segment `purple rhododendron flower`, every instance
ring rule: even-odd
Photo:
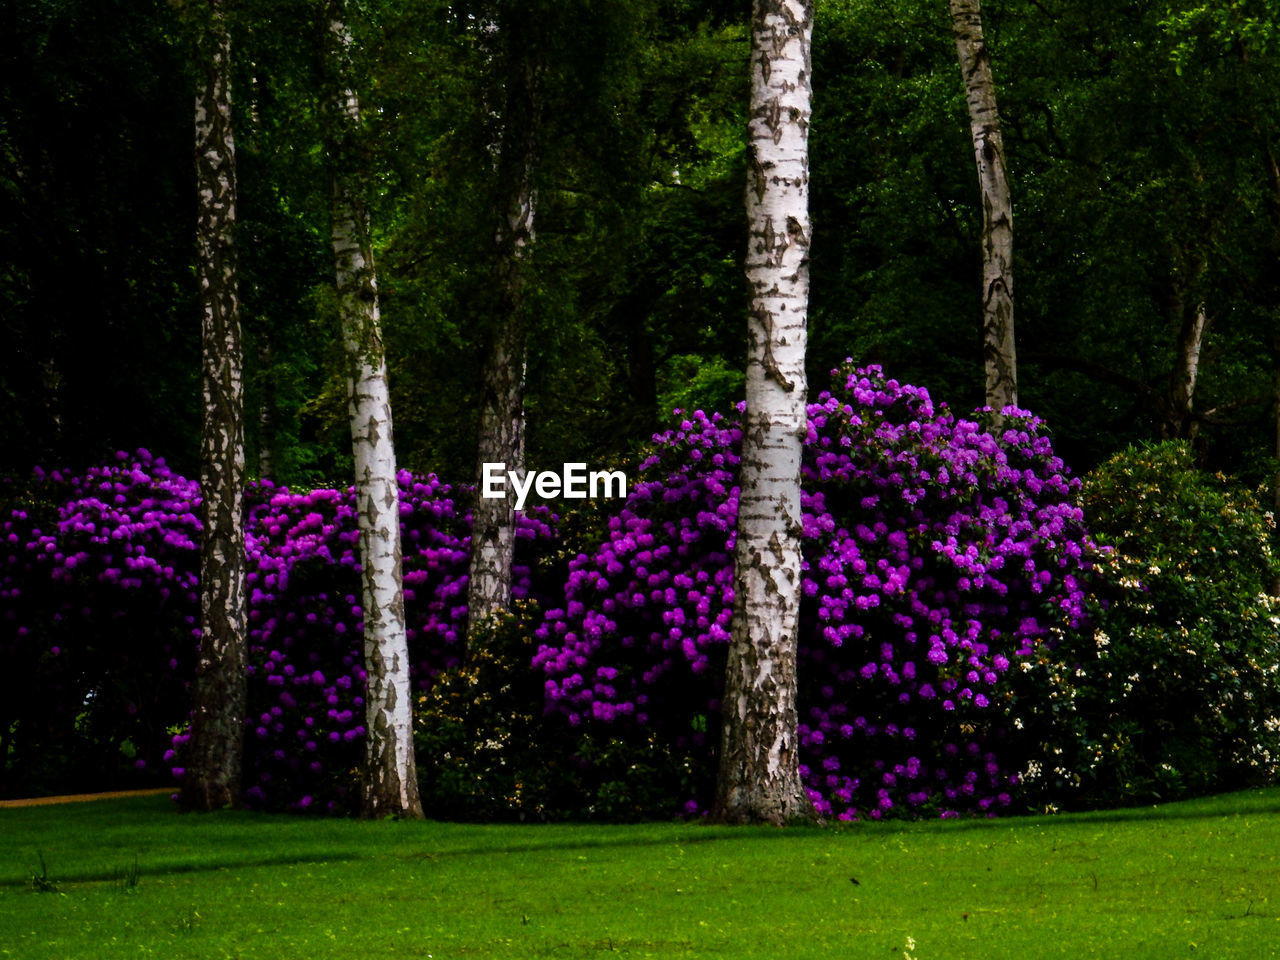
[[[799,657],[801,765],[816,811],[843,819],[931,809],[944,816],[1008,807],[1011,772],[996,756],[1009,721],[997,711],[1011,666],[1047,640],[1050,628],[1080,625],[1092,545],[1075,502],[1078,483],[1054,454],[1041,420],[1010,407],[999,438],[988,429],[989,412],[972,421],[956,417],[922,390],[851,365],[835,372],[835,386],[810,405],[802,486],[804,576]],[[572,723],[632,724],[638,703],[666,743],[710,770],[715,732],[733,598],[732,562],[737,496],[734,475],[742,433],[736,419],[698,412],[659,436],[623,509],[610,520],[609,537],[594,553],[573,560],[564,604],[546,612],[533,665],[544,672],[548,709],[563,712]],[[580,682],[583,668],[609,680],[607,691]],[[942,767],[945,744],[957,758]]]
[[[36,471],[41,499],[57,504],[56,525],[42,531],[20,510],[11,510],[2,530],[15,555],[0,558],[0,588],[13,624],[0,627],[0,652],[8,666],[22,667],[23,683],[49,697],[65,690],[73,708],[85,697],[68,680],[79,674],[98,675],[131,664],[143,669],[172,717],[182,715],[199,637],[200,485],[172,472],[162,460],[140,451],[82,473]],[[274,809],[350,810],[356,800],[353,772],[360,764],[365,736],[358,543],[354,490],[323,489],[297,493],[264,481],[246,490],[249,703],[245,755],[246,803]],[[460,659],[459,638],[465,636],[465,595],[470,517],[457,511],[452,489],[434,476],[422,478],[400,472],[405,607],[414,682],[421,689]],[[547,549],[555,517],[542,508],[520,514],[515,582],[519,595],[530,590],[528,556]],[[157,747],[155,759],[181,778],[184,733]],[[86,651],[86,637],[110,637],[115,644],[103,652]],[[124,702],[113,712],[130,716],[138,707]],[[110,658],[105,661],[83,661],[88,654]]]

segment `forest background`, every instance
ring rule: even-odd
[[[1275,160],[1280,91],[1273,16],[1267,3],[1014,2],[985,7],[1015,206],[1020,403],[1050,423],[1058,451],[1079,474],[1130,442],[1161,436],[1195,437],[1202,462],[1263,483],[1273,469],[1280,183]],[[742,352],[747,4],[571,2],[544,3],[521,40],[543,71],[537,233],[529,274],[528,458],[531,465],[632,459],[674,407],[724,409],[740,395]],[[0,297],[3,333],[0,469],[21,477],[36,463],[80,467],[115,449],[153,448],[186,474],[195,471],[199,402],[190,120],[192,52],[177,13],[164,3],[18,2],[2,12],[7,81],[0,98]],[[962,412],[982,402],[978,240],[981,217],[961,83],[945,4],[828,0],[815,8],[810,381],[819,387],[846,356],[924,386]],[[373,212],[400,463],[452,479],[472,478],[480,357],[497,303],[492,284],[495,110],[500,71],[468,31],[485,4],[367,2],[352,8],[376,197]],[[332,283],[317,101],[320,38],[310,3],[244,3],[234,10],[234,86],[251,465],[269,454],[278,481],[310,485],[350,476],[344,369],[327,292]],[[1191,407],[1175,407],[1185,329],[1199,310],[1208,322]]]
[[[493,156],[502,134],[505,71],[534,64],[540,80],[537,240],[524,267],[528,331],[527,461],[533,469],[573,461],[632,468],[673,408],[727,410],[741,393],[748,4],[601,0],[524,2],[520,37],[495,50],[479,36],[497,4],[373,1],[348,5],[366,133],[361,155],[374,185],[371,209],[400,465],[462,484],[473,479],[481,357],[501,315],[492,215],[506,186]],[[1138,440],[1187,440],[1199,468],[1234,474],[1238,490],[1272,487],[1280,432],[1280,165],[1280,55],[1275,14],[1268,2],[1009,2],[985,6],[1015,211],[1019,403],[1047,421],[1057,453],[1081,475]],[[35,464],[81,469],[119,450],[148,447],[189,477],[197,472],[199,343],[190,126],[194,44],[178,7],[168,3],[17,2],[0,12],[6,82],[0,93],[0,392],[0,472],[22,481]],[[965,412],[981,404],[980,210],[963,90],[945,4],[830,0],[815,4],[809,379],[819,389],[843,359],[876,364]],[[320,92],[322,35],[314,3],[242,1],[231,16],[239,193],[238,250],[245,326],[250,472],[300,489],[346,485],[351,474],[345,374],[333,303]]]

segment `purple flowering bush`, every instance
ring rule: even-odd
[[[110,463],[79,473],[36,470],[30,486],[17,492],[7,483],[9,508],[3,522],[4,550],[0,551],[0,657],[6,668],[0,678],[0,756],[4,756],[2,793],[98,787],[155,770],[168,743],[167,726],[186,714],[184,680],[193,670],[198,604],[196,572],[200,524],[191,507],[198,499],[198,485],[173,473],[163,461],[144,450],[132,457],[120,452]]]
[[[958,418],[924,391],[850,365],[836,372],[834,386],[810,406],[802,491],[804,572],[800,646],[802,774],[817,812],[841,819],[994,812],[1011,806],[1029,745],[1020,742],[1015,664],[1026,664],[1054,630],[1077,628],[1083,617],[1092,546],[1076,498],[1078,485],[1052,450],[1041,420],[1011,407],[998,430],[989,411],[973,420]],[[737,496],[734,480],[741,434],[737,420],[698,411],[661,436],[622,512],[611,519],[607,542],[572,561],[562,605],[547,612],[533,664],[544,673],[547,704],[575,726],[595,725],[682,752],[702,777],[686,799],[686,811],[698,811],[709,796],[718,736],[719,699],[733,600],[732,563]]]
[[[199,484],[174,474],[163,460],[141,451],[78,475],[38,472],[32,492],[18,499],[4,524],[7,553],[0,574],[4,602],[0,649],[13,668],[4,677],[2,726],[17,757],[5,765],[5,781],[31,788],[38,754],[59,755],[67,768],[78,755],[125,744],[131,766],[168,767],[180,778],[188,695],[198,640]],[[248,643],[249,709],[246,719],[245,796],[248,803],[270,809],[342,811],[351,808],[364,738],[362,620],[354,491],[322,489],[302,493],[258,482],[246,494],[246,545],[250,599]],[[452,489],[433,476],[418,478],[402,470],[400,480],[405,605],[414,681],[423,690],[439,672],[457,664],[465,631],[469,516],[459,512]],[[550,514],[538,510],[520,520],[515,594],[524,597],[532,584],[527,558],[546,551],[553,535]],[[104,782],[100,763],[85,775]]]
[[[321,489],[299,494],[264,483],[251,488],[246,524],[246,547],[250,560],[249,668],[250,692],[246,738],[245,801],[257,807],[346,813],[355,807],[364,737],[363,619],[360,604],[359,553],[354,490]],[[451,488],[433,475],[421,480],[402,470],[399,476],[405,612],[415,688],[425,691],[440,672],[458,665],[466,630],[469,515],[460,515]],[[527,595],[530,585],[529,553],[545,549],[553,536],[547,512],[532,512],[521,517],[517,533],[518,554],[513,591],[517,598]],[[186,738],[175,737],[177,754]]]

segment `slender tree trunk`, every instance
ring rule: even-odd
[[[201,560],[201,634],[187,762],[181,800],[187,809],[212,809],[239,802],[240,793],[246,687],[244,656],[246,625],[245,551],[242,509],[244,478],[242,352],[233,236],[236,198],[235,155],[231,121],[229,33],[221,0],[210,0],[207,23],[201,24],[203,70],[195,102],[196,166],[198,199],[197,272],[203,307],[202,338],[204,410],[201,449],[201,486],[204,535]]]
[[[750,296],[746,390],[735,557],[735,606],[723,704],[722,744],[714,816],[721,821],[783,823],[813,816],[798,773],[796,649],[801,585],[800,469],[803,438],[807,430],[805,361],[810,231],[808,208],[808,130],[811,97],[810,50],[813,16],[811,0],[755,0],[752,25],[749,166],[746,202],[749,230],[746,272]]]
[[[1274,452],[1277,463],[1277,469],[1273,479],[1273,515],[1280,524],[1280,315],[1276,316],[1273,334],[1273,353],[1274,375],[1273,383],[1274,399]],[[1272,215],[1278,232],[1280,232],[1280,162],[1270,144],[1264,140],[1263,147],[1264,156],[1272,187]],[[1272,596],[1280,597],[1280,576],[1273,580],[1271,591]],[[1280,537],[1273,534],[1277,549],[1280,550]]]
[[[421,818],[422,814],[413,748],[409,660],[403,598],[398,484],[385,354],[382,339],[368,214],[358,188],[361,166],[351,145],[360,124],[359,104],[349,79],[349,36],[340,2],[330,5],[331,60],[338,92],[330,154],[331,178],[331,231],[342,336],[349,363],[349,404],[361,556],[367,741],[362,783],[362,814],[367,817],[394,816]]]
[[[984,41],[979,0],[949,0],[954,36],[965,89],[983,207],[982,248],[984,366],[986,374],[986,404],[999,413],[1005,406],[1017,404],[1016,356],[1014,326],[1012,256],[1012,207],[989,51]]]
[[[515,540],[515,511],[513,499],[481,497],[484,463],[501,463],[507,471],[524,475],[524,396],[526,357],[526,334],[524,310],[527,265],[534,238],[534,222],[537,200],[533,177],[537,161],[537,69],[532,63],[523,63],[509,85],[498,171],[500,183],[509,186],[495,235],[498,263],[497,280],[501,297],[497,325],[489,342],[482,373],[481,404],[477,457],[477,499],[473,510],[468,589],[468,647],[489,619],[511,609],[512,574]]]
[[[512,597],[512,571],[514,554],[516,513],[510,493],[506,498],[484,498],[479,495],[483,464],[500,462],[506,470],[523,476],[523,406],[525,362],[524,333],[518,321],[509,318],[500,324],[490,343],[484,363],[478,450],[477,498],[472,515],[468,602],[469,640],[477,635],[491,618],[510,609]]]
[[[1199,425],[1194,412],[1194,400],[1204,336],[1209,323],[1205,305],[1201,301],[1195,308],[1186,311],[1179,334],[1178,356],[1171,386],[1171,415],[1162,432],[1167,436],[1194,439]]]
[[[1280,316],[1274,320],[1273,339],[1273,418],[1274,445],[1273,450],[1277,465],[1273,478],[1272,496],[1273,508],[1273,516],[1276,522],[1280,524]],[[1273,597],[1280,597],[1280,576],[1273,578],[1270,592]],[[1280,548],[1275,531],[1273,530],[1273,544]]]
[[[1195,439],[1200,425],[1195,409],[1195,395],[1204,340],[1210,321],[1203,293],[1207,261],[1203,254],[1175,242],[1171,252],[1172,274],[1171,290],[1168,300],[1170,315],[1178,330],[1174,363],[1170,372],[1158,429],[1160,437]],[[1211,224],[1203,242],[1206,250],[1212,244],[1214,228]]]

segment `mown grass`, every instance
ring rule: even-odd
[[[521,826],[315,820],[239,813],[180,815],[161,797],[0,811],[0,957],[65,958],[490,958],[682,957],[961,960],[1064,958],[1280,958],[1280,790],[1270,789],[1151,808],[1082,815],[980,821],[868,824],[839,829],[730,829],[691,824]],[[53,892],[32,886],[43,859]]]

